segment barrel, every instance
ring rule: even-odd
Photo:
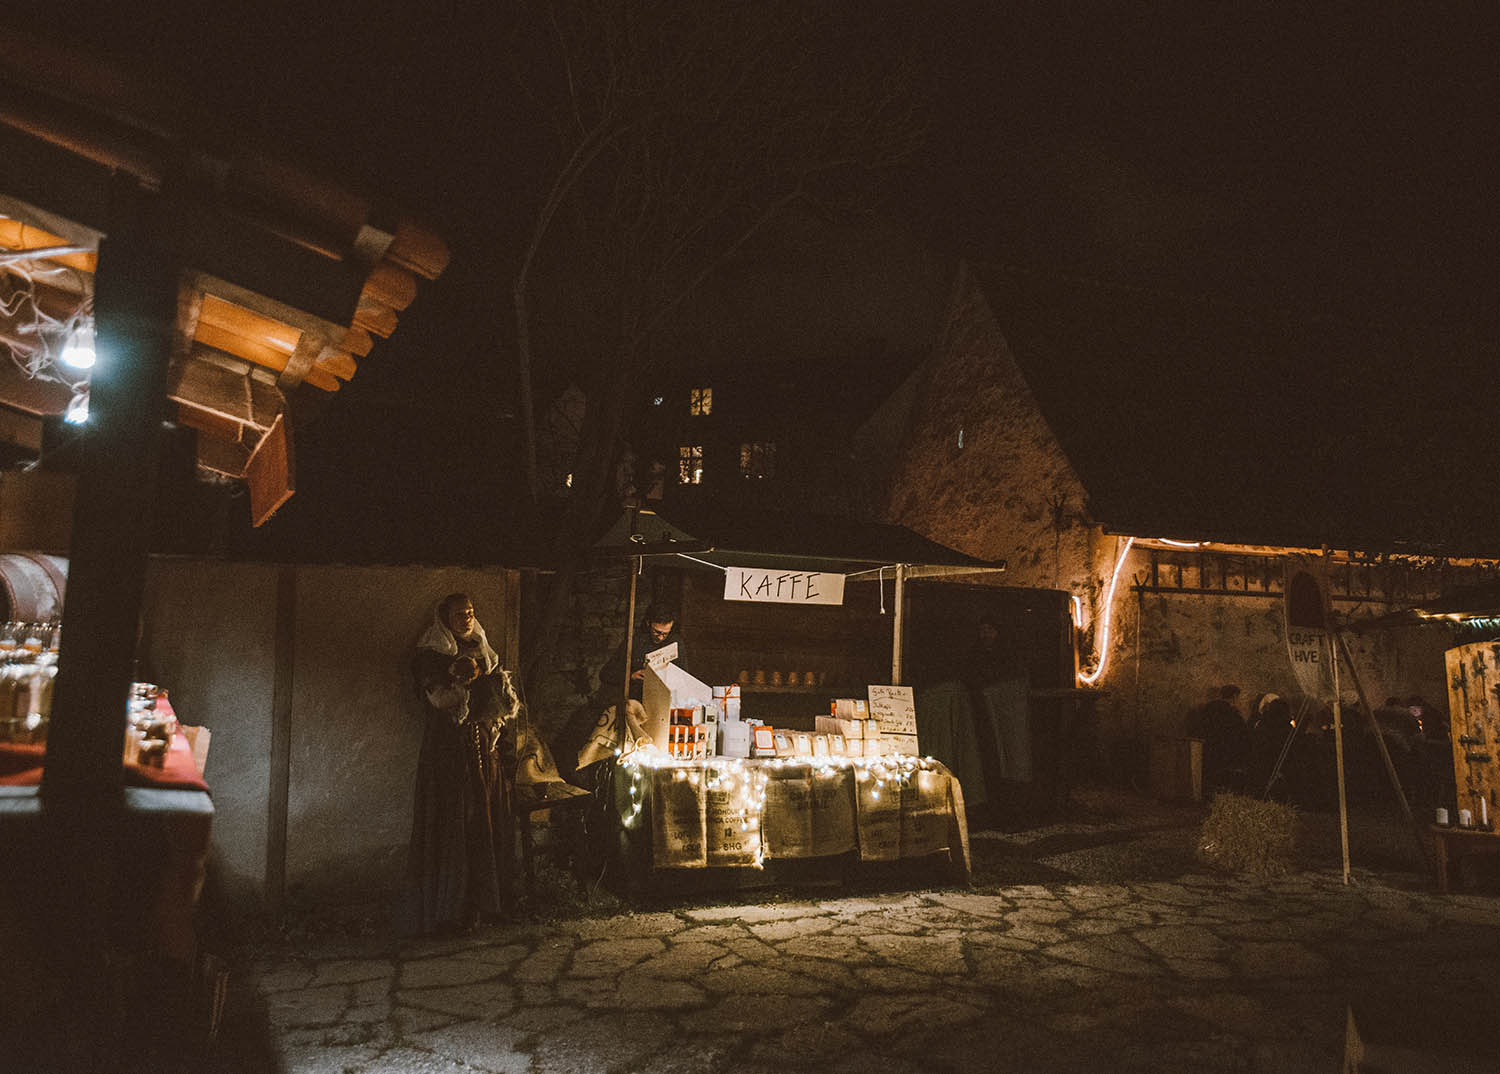
[[[62,619],[68,567],[68,560],[64,557],[38,553],[2,553],[0,557],[0,595],[6,603],[0,609],[0,621],[37,622]]]

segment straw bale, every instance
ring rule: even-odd
[[[1296,812],[1290,805],[1221,792],[1214,797],[1199,839],[1199,857],[1209,864],[1226,871],[1248,873],[1259,876],[1277,876],[1288,872],[1293,868]]]

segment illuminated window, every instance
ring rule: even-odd
[[[690,390],[689,412],[691,416],[705,416],[710,414],[712,409],[712,388],[695,388]]]
[[[664,397],[659,395],[653,398],[652,406],[659,407],[663,405],[664,401]]]
[[[565,475],[564,483],[565,487],[570,488],[573,486],[573,474],[570,472]]]
[[[774,476],[775,446],[774,442],[756,442],[752,443],[742,443],[740,447],[740,475],[748,479],[762,479]]]
[[[693,446],[680,446],[679,451],[679,484],[698,484],[702,483],[703,465],[703,448],[700,444]]]

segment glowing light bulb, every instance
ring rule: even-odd
[[[89,414],[89,402],[87,393],[80,393],[73,396],[64,413],[64,421],[69,424],[79,425],[87,421]]]
[[[70,336],[59,357],[62,363],[74,369],[85,370],[92,368],[97,360],[92,332],[79,331]]]

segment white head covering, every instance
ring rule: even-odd
[[[435,609],[433,619],[418,640],[417,647],[456,657],[459,652],[458,640],[443,618],[443,608],[441,600]],[[476,618],[468,638],[479,641],[478,657],[482,665],[482,673],[489,674],[499,666],[498,656],[488,642],[484,629]]]

